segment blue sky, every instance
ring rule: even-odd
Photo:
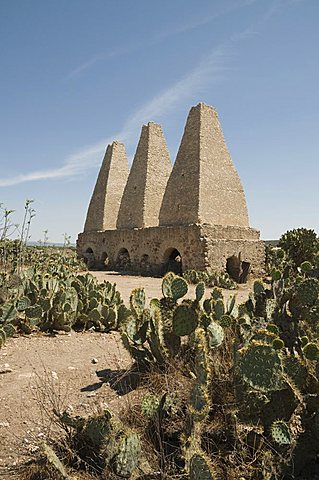
[[[106,145],[114,139],[124,141],[130,160],[134,154],[142,124],[153,120],[162,124],[173,162],[175,158],[189,108],[201,101],[217,107],[226,141],[245,188],[251,225],[261,230],[262,239],[276,238],[287,229],[303,226],[319,231],[319,134],[319,53],[319,0],[127,0],[0,0],[0,163],[0,202],[15,210],[14,222],[21,223],[25,198],[33,199],[36,212],[32,227],[32,241],[40,240],[47,228],[50,241],[60,242],[65,231],[74,239],[83,228],[87,208]]]

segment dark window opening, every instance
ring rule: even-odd
[[[251,266],[250,262],[242,261],[241,258],[241,254],[240,252],[237,257],[235,254],[228,258],[226,262],[226,270],[230,277],[238,283],[246,283],[250,272]]]
[[[176,274],[181,275],[182,273],[182,257],[179,251],[175,248],[170,248],[165,252],[164,259],[164,274],[171,271],[172,272]]]

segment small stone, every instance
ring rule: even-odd
[[[0,422],[0,427],[9,427],[10,426],[9,422],[3,421],[5,422]]]
[[[97,364],[98,363],[98,359],[94,358],[91,360],[92,364]]]
[[[6,363],[0,366],[0,374],[10,373],[14,370],[11,369],[9,364]]]
[[[54,380],[58,380],[58,375],[55,371],[51,371],[51,375]]]

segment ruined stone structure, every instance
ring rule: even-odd
[[[262,271],[264,259],[264,245],[257,230],[250,228],[244,191],[240,180],[227,148],[219,122],[217,112],[211,107],[201,103],[190,110],[179,150],[173,168],[170,159],[162,129],[153,122],[143,127],[129,175],[124,145],[116,142],[108,146],[88,210],[84,231],[78,236],[77,253],[88,260],[91,266],[128,271],[144,275],[148,274],[159,275],[170,269],[178,271],[192,269],[207,271],[222,271],[233,264],[232,260],[241,254],[241,260],[251,264],[252,271],[257,275]]]

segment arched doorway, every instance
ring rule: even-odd
[[[175,248],[171,248],[167,249],[164,255],[164,263],[164,274],[170,271],[176,274],[181,275],[182,273],[182,257],[179,251]]]
[[[103,252],[101,256],[101,266],[104,270],[108,270],[109,260],[109,258],[106,252]]]
[[[85,262],[89,270],[95,268],[95,257],[93,249],[90,247],[88,247],[83,255],[84,262]]]
[[[130,256],[128,250],[125,248],[121,248],[119,252],[118,253],[116,263],[116,268],[120,271],[126,271],[130,270],[131,264]]]

